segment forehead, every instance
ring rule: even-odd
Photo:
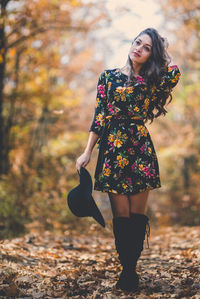
[[[150,36],[146,34],[141,34],[143,35],[138,36],[136,40],[140,40],[144,43],[147,44],[152,45],[152,41]]]

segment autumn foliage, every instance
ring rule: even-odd
[[[0,222],[2,230],[2,235],[9,236],[23,232],[23,228],[26,223],[35,221],[46,228],[53,228],[55,220],[62,223],[71,220],[66,203],[66,194],[77,182],[76,172],[74,164],[76,159],[83,149],[87,136],[87,125],[86,121],[89,111],[90,88],[95,84],[93,77],[98,75],[98,65],[102,68],[101,61],[96,61],[92,32],[96,30],[99,23],[107,20],[106,12],[102,9],[101,5],[83,4],[80,0],[60,1],[51,1],[43,0],[23,2],[25,1],[1,1],[0,60],[0,172],[1,176],[0,187]],[[88,83],[87,90],[82,83],[84,77]]]

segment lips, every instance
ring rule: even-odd
[[[133,52],[134,56],[139,57],[141,56],[136,52]]]

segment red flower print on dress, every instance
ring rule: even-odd
[[[177,67],[177,65],[173,65],[169,67],[172,69],[176,69]]]
[[[111,103],[109,103],[107,104],[108,110],[109,112],[114,113],[113,107]]]
[[[102,84],[98,86],[98,91],[102,98],[105,97],[105,88]]]
[[[146,174],[147,177],[148,175],[149,179],[152,175],[153,177],[153,175],[150,171],[149,167],[145,166],[147,167],[143,167],[142,171]]]
[[[146,145],[144,143],[140,149],[141,153],[145,153],[144,152],[146,149]]]
[[[140,82],[138,83],[143,83],[144,81],[143,77],[139,76],[136,76],[136,79]]]
[[[127,178],[126,179],[131,186],[132,184],[132,179],[129,177]]]
[[[132,171],[135,171],[136,167],[136,164],[134,162],[131,167]]]

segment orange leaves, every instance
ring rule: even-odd
[[[121,268],[119,264],[114,244],[114,240],[111,230],[107,233],[95,224],[96,229],[81,234],[77,231],[68,229],[65,234],[54,234],[49,232],[29,234],[21,238],[10,240],[5,240],[0,244],[1,258],[0,283],[0,292],[1,296],[44,298],[48,297],[55,298],[84,298],[89,299],[94,298],[132,298],[136,296],[140,299],[147,298],[153,299],[164,298],[188,298],[197,295],[199,291],[199,269],[198,265],[199,257],[199,241],[200,227],[168,227],[151,230],[150,245],[150,249],[146,249],[145,245],[137,267],[141,280],[139,293],[125,293],[114,288]]]

